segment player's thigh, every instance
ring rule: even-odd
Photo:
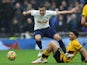
[[[47,29],[46,28],[46,33],[45,33],[47,37],[52,38],[53,38],[56,33],[56,31],[50,27]]]
[[[60,48],[58,44],[56,43],[54,42],[56,41],[51,41],[49,45],[52,49],[53,54],[55,54],[58,49],[59,48]]]

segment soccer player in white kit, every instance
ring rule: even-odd
[[[34,22],[35,20],[34,29],[34,37],[39,48],[42,49],[41,37],[42,38],[44,36],[55,39],[58,41],[60,46],[64,52],[65,53],[66,53],[65,46],[62,40],[61,41],[61,36],[60,38],[59,34],[55,33],[57,32],[51,28],[49,24],[49,20],[51,17],[51,16],[55,15],[66,14],[75,13],[76,12],[76,8],[70,9],[72,10],[64,11],[58,11],[46,10],[45,6],[43,5],[42,4],[39,8],[39,10],[33,10],[25,11],[24,10],[23,15],[27,15],[32,14],[30,15],[34,16]],[[40,53],[39,56],[41,55]]]

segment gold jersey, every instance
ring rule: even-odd
[[[74,58],[77,53],[82,47],[82,46],[76,38],[75,40],[71,41],[68,46],[66,50],[67,50],[67,53],[72,54],[73,54],[73,56],[68,58],[67,57],[64,53],[61,53],[60,58],[61,62],[63,60],[65,62],[69,62]]]
[[[83,16],[87,17],[87,4],[83,7],[82,16]]]

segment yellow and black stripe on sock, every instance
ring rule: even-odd
[[[50,53],[46,50],[44,50],[42,56],[44,58],[48,58],[48,57]]]

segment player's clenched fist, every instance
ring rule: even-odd
[[[31,14],[31,11],[25,11],[24,10],[23,15],[26,15]]]
[[[26,15],[26,12],[24,10],[23,15]]]
[[[76,13],[78,11],[78,7],[73,8],[71,9],[71,13]]]

